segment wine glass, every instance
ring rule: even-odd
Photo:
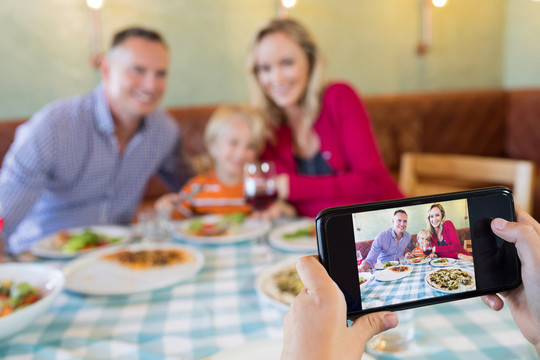
[[[426,257],[427,257],[432,254],[432,247],[430,242],[423,243],[425,244],[421,246],[421,249]]]
[[[271,162],[258,162],[254,163],[249,163],[244,166],[244,183],[243,193],[247,203],[251,205],[255,211],[260,211],[265,210],[277,199],[276,176],[275,165]]]
[[[254,211],[263,211],[269,208],[272,203],[277,199],[276,176],[275,165],[271,162],[255,162],[244,165],[243,184],[243,194],[247,203],[251,205]],[[260,236],[257,240],[257,244],[255,248],[256,257],[255,261],[259,262],[264,261],[271,261],[272,255],[269,248],[265,243],[264,237]]]

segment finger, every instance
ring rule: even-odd
[[[518,222],[523,223],[528,223],[532,225],[537,233],[540,234],[540,224],[529,214],[521,208],[520,207],[516,205],[516,217]]]
[[[497,218],[492,221],[491,226],[495,234],[507,241],[515,244],[522,262],[534,262],[534,258],[540,251],[540,236],[536,231],[535,227],[530,222],[509,222],[501,218]]]
[[[296,268],[300,278],[308,294],[323,293],[332,290],[337,286],[329,276],[326,270],[319,261],[316,255],[306,256],[299,259],[296,264]]]
[[[357,337],[361,340],[364,345],[368,340],[374,336],[386,330],[394,328],[398,325],[398,318],[394,313],[386,311],[387,312],[379,312],[366,315],[361,317],[357,319],[351,327],[352,330],[357,333]]]
[[[485,295],[481,297],[482,301],[489,307],[494,310],[497,311],[501,310],[503,308],[504,304],[503,300],[497,295],[496,294],[492,294],[490,295]]]

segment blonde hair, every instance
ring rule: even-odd
[[[440,210],[441,214],[441,221],[439,226],[439,230],[442,229],[443,225],[445,221],[445,212],[444,208],[441,204],[437,203],[436,203],[432,205],[428,211],[428,215],[427,218],[430,230],[431,235],[437,238],[437,233],[435,228],[431,225],[430,218],[430,213],[433,208],[437,208]]]
[[[214,162],[209,152],[210,147],[222,133],[224,127],[235,117],[240,118],[250,126],[254,144],[255,144],[257,155],[260,155],[266,144],[268,133],[266,125],[260,113],[255,109],[248,105],[238,104],[225,104],[220,106],[214,111],[205,128],[204,135],[205,153],[195,157],[192,161],[192,165],[196,172],[200,173],[208,171],[214,168]]]
[[[251,94],[252,105],[263,113],[269,122],[277,127],[284,119],[284,112],[265,94],[258,81],[258,71],[256,57],[256,48],[265,36],[275,33],[283,33],[298,44],[302,49],[308,60],[309,68],[309,79],[306,90],[300,100],[300,104],[304,109],[306,118],[312,123],[316,120],[320,109],[321,95],[323,84],[324,61],[316,43],[305,27],[293,19],[288,18],[286,19],[273,19],[263,24],[256,32],[250,44],[247,66],[248,72],[248,78]]]
[[[427,229],[423,229],[419,230],[416,237],[418,245],[420,245],[419,238],[420,234],[425,234],[426,236],[426,240],[430,241],[429,240],[430,236],[431,235],[429,230]]]

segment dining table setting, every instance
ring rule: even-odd
[[[281,355],[284,318],[302,285],[293,266],[299,257],[318,253],[313,218],[282,219],[274,222],[218,216],[202,218],[169,222],[159,237],[152,237],[138,223],[130,226],[99,225],[67,230],[36,242],[27,252],[15,255],[3,254],[0,264],[0,285],[12,282],[8,287],[20,297],[21,291],[15,285],[26,283],[26,293],[36,295],[38,299],[0,318],[0,359],[180,359],[184,360],[277,359]],[[414,336],[407,348],[397,352],[367,352],[362,359],[533,359],[538,357],[533,346],[524,339],[506,307],[499,312],[491,311],[478,297],[419,308],[414,311]],[[445,294],[425,283],[426,274],[439,269],[432,261],[419,264],[408,264],[408,276],[392,280],[380,276],[384,269],[374,271],[360,289],[371,307],[383,302],[408,301],[424,295],[437,296]],[[465,262],[452,265],[474,273],[474,268]],[[87,241],[100,245],[87,247]]]

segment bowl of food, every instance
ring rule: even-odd
[[[265,302],[269,303],[274,307],[287,313],[296,296],[300,293],[304,286],[297,273],[295,264],[298,258],[291,257],[277,263],[266,268],[257,276],[256,283],[256,290]]]
[[[29,325],[47,311],[62,289],[64,284],[64,276],[62,271],[43,265],[37,264],[7,263],[9,264],[0,264],[0,341],[19,332]]]

